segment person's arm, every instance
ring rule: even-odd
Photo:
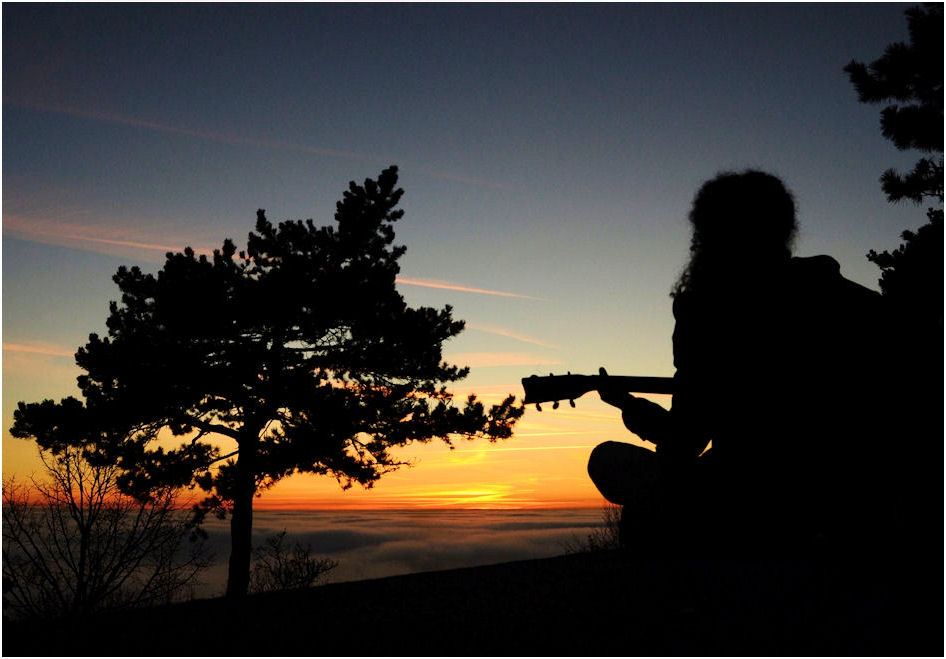
[[[621,410],[623,422],[628,429],[642,439],[658,444],[670,433],[670,412],[657,404],[646,399],[637,397],[619,388],[609,387],[605,384],[598,389],[601,400]],[[604,376],[608,375],[603,368],[598,372]]]
[[[649,400],[635,396],[618,388],[600,387],[599,392],[601,400],[621,410],[623,422],[627,429],[644,440],[652,442],[657,445],[657,451],[666,455],[671,459],[689,461],[695,459],[705,448],[711,438],[707,430],[700,421],[707,416],[707,410],[701,408],[698,400],[688,393],[679,393],[674,395],[672,410],[668,410]]]

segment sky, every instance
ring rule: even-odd
[[[168,250],[214,249],[228,236],[243,245],[261,207],[273,221],[309,218],[328,225],[347,182],[375,178],[386,165],[399,165],[404,217],[396,226],[398,243],[406,245],[399,288],[411,306],[452,306],[467,329],[444,347],[447,360],[473,369],[453,390],[496,402],[509,392],[522,396],[520,377],[553,372],[673,375],[671,287],[686,258],[689,241],[686,214],[698,185],[722,170],[760,168],[782,177],[799,206],[798,255],[831,254],[848,278],[876,290],[879,272],[864,254],[898,246],[900,232],[925,223],[923,208],[887,203],[877,179],[887,167],[910,168],[918,154],[899,152],[879,134],[879,107],[860,104],[842,69],[850,60],[873,61],[889,43],[907,39],[905,4],[446,4],[31,5],[3,3],[2,362],[3,477],[27,478],[38,469],[33,444],[8,436],[16,403],[78,394],[73,354],[91,332],[104,333],[109,301],[118,298],[111,276],[122,263],[157,272]],[[295,475],[261,495],[258,509],[496,508],[600,506],[602,500],[586,475],[587,456],[599,441],[639,441],[624,429],[618,413],[590,394],[556,411],[526,412],[514,437],[501,443],[461,442],[453,452],[440,443],[407,447],[396,454],[415,465],[386,476],[370,490],[342,490],[332,479]]]

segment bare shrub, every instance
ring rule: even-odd
[[[56,454],[41,449],[40,453],[45,469],[45,479],[33,479],[28,487],[11,480],[3,482],[2,565],[4,617],[18,618],[51,618],[81,614],[109,607],[143,606],[171,601],[187,596],[200,571],[210,564],[201,540],[188,544],[188,516],[175,508],[175,495],[170,489],[157,492],[144,501],[120,493],[115,480],[117,469],[111,465],[90,462],[80,448],[67,448]]]
[[[565,542],[564,547],[566,553],[578,553],[615,550],[621,548],[621,520],[623,507],[609,503],[602,507],[602,525],[595,527],[584,539],[576,536],[573,540]]]
[[[330,559],[313,557],[311,546],[295,542],[291,548],[285,546],[287,531],[283,531],[266,539],[261,547],[254,550],[251,571],[251,591],[256,592],[268,592],[307,588],[314,586],[322,582],[326,574],[337,566],[337,562]]]

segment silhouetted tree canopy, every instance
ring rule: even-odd
[[[394,446],[457,437],[508,438],[522,410],[511,396],[488,409],[472,395],[458,407],[446,386],[465,377],[469,371],[442,361],[442,343],[462,331],[464,322],[452,319],[451,308],[409,307],[396,289],[395,279],[405,247],[394,244],[394,223],[402,217],[396,166],[360,186],[352,182],[337,206],[334,226],[316,226],[311,220],[271,223],[260,210],[245,253],[228,240],[209,257],[191,249],[169,254],[157,275],[121,266],[114,278],[121,291],[121,301],[111,302],[107,338],[93,334],[75,356],[84,373],[78,381],[95,421],[122,441],[112,443],[112,457],[122,469],[122,488],[136,494],[161,486],[200,487],[208,493],[202,510],[231,511],[232,541],[228,595],[241,595],[248,589],[252,499],[260,490],[295,472],[334,476],[346,488],[355,483],[368,487],[384,474],[403,465],[389,453]],[[15,417],[17,432],[52,442],[68,431],[60,419],[75,409],[48,402],[20,406]]]
[[[845,67],[862,103],[890,103],[881,112],[881,132],[901,150],[914,149],[933,155],[920,159],[909,173],[902,175],[890,168],[881,177],[882,187],[891,203],[907,199],[919,204],[928,198],[943,202],[943,4],[928,4],[906,10],[910,43],[891,43],[880,58],[868,65],[853,60]],[[943,208],[928,208],[927,215],[929,222],[916,231],[904,231],[901,235],[904,242],[892,252],[869,251],[867,258],[881,269],[880,288],[901,314],[933,330],[942,328]]]
[[[897,42],[889,45],[881,57],[868,65],[853,60],[845,67],[862,103],[890,103],[881,111],[881,131],[900,150],[915,149],[928,153],[943,153],[943,5],[936,3],[906,10],[910,43]],[[921,159],[910,173],[901,176],[893,169],[886,170],[881,179],[883,188],[891,201],[907,199],[920,203],[927,197],[943,198],[943,162],[941,154],[939,159],[931,157]]]
[[[897,301],[900,306],[915,312],[925,308],[935,313],[939,308],[939,319],[942,323],[942,299],[943,249],[943,210],[929,208],[927,214],[929,222],[915,231],[906,230],[900,235],[904,242],[895,250],[878,253],[874,250],[869,250],[868,259],[879,267],[882,272],[879,284],[882,292],[888,297]],[[940,297],[938,302],[931,299],[931,292],[934,296],[938,289]]]

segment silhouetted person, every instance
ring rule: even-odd
[[[704,184],[696,195],[689,217],[693,230],[689,261],[673,289],[675,392],[670,410],[620,391],[601,390],[602,399],[622,410],[624,423],[634,433],[657,444],[656,455],[629,444],[609,442],[596,448],[589,462],[589,473],[606,498],[624,505],[629,524],[641,523],[654,538],[630,538],[634,542],[661,542],[664,550],[679,550],[698,555],[775,555],[820,547],[839,548],[881,542],[890,511],[892,477],[882,442],[893,429],[894,417],[885,347],[889,342],[880,295],[842,277],[838,263],[829,256],[792,257],[791,249],[796,230],[795,203],[781,181],[768,173],[753,171],[722,174]],[[649,502],[641,492],[653,483]],[[635,478],[642,481],[637,487],[627,484]]]

